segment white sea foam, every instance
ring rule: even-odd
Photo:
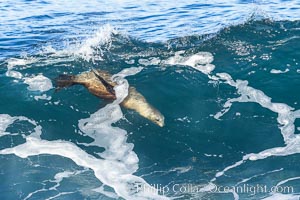
[[[189,116],[185,116],[185,117],[175,119],[177,120],[175,121],[179,121],[189,123],[192,121],[187,117]]]
[[[14,117],[11,116],[7,114],[0,114],[0,137],[4,135],[10,134],[12,133],[6,132],[6,130],[9,125],[13,124],[16,120],[21,121],[26,121],[30,123],[35,126],[34,131],[31,135],[33,137],[40,138],[41,132],[41,126],[37,125],[37,123],[36,122],[32,120],[22,116]]]
[[[7,66],[8,70],[10,70],[14,68],[16,66],[25,66],[32,63],[36,62],[37,59],[33,58],[11,58],[7,60]]]
[[[181,173],[186,173],[193,169],[193,167],[191,166],[188,166],[184,167],[176,167],[171,169],[170,171],[176,171],[178,173],[183,174]]]
[[[6,73],[6,76],[11,77],[17,79],[16,81],[18,82],[18,78],[19,80],[23,80],[25,84],[30,85],[26,88],[31,91],[36,91],[45,92],[53,88],[52,81],[48,78],[40,74],[40,75],[35,76],[31,77],[27,77],[23,78],[23,76],[20,72],[12,70],[8,70]],[[34,96],[34,99],[38,101],[39,100],[51,100],[51,96],[48,96],[45,94],[41,95]]]
[[[106,24],[98,29],[93,36],[86,39],[79,47],[75,45],[75,49],[73,49],[73,54],[82,58],[86,60],[87,61],[102,60],[101,55],[101,50],[102,52],[101,46],[105,48],[109,49],[111,45],[111,39],[113,34],[117,34],[118,33],[116,29],[110,25]]]
[[[268,149],[258,153],[252,153],[244,155],[242,159],[231,165],[216,173],[214,178],[212,178],[208,186],[218,178],[224,175],[228,171],[241,165],[247,161],[253,161],[267,158],[271,156],[285,156],[300,153],[300,136],[295,134],[295,127],[294,123],[297,118],[300,118],[300,110],[293,111],[295,109],[283,103],[274,103],[271,98],[261,91],[252,87],[248,86],[248,81],[240,80],[234,81],[230,75],[226,73],[218,73],[215,75],[210,75],[211,71],[206,71],[198,70],[207,75],[212,81],[223,82],[237,89],[237,92],[240,96],[236,98],[228,99],[225,103],[222,110],[214,115],[214,118],[220,120],[221,117],[229,111],[231,107],[234,102],[243,102],[241,103],[252,102],[257,103],[263,107],[269,109],[269,110],[278,114],[277,121],[286,146],[282,147],[276,147]],[[187,65],[195,68],[196,59],[192,57],[184,57],[180,55],[185,52],[179,52],[174,56],[165,61],[165,64],[174,64]],[[290,194],[278,194],[276,193],[265,199],[296,199],[300,198],[296,195]],[[234,199],[239,199],[239,194],[232,192]],[[209,61],[209,55],[206,62],[212,62],[213,57]],[[288,72],[288,69],[283,72]]]
[[[214,117],[219,120],[226,112],[228,112],[233,102],[252,102],[257,103],[263,107],[268,109],[273,112],[278,114],[277,122],[281,125],[279,126],[282,135],[285,142],[286,146],[282,147],[276,147],[268,149],[258,153],[252,153],[244,155],[242,159],[234,164],[227,167],[223,170],[217,173],[211,181],[215,181],[217,177],[223,176],[225,172],[229,170],[239,166],[248,160],[253,161],[267,158],[271,156],[284,156],[291,155],[296,153],[300,153],[300,137],[294,134],[295,132],[295,124],[294,126],[295,119],[300,118],[300,110],[293,111],[295,109],[283,103],[273,103],[269,97],[261,91],[256,89],[249,86],[247,81],[238,80],[234,81],[229,74],[223,73],[217,75],[211,78],[216,79],[222,80],[226,83],[236,88],[241,96],[236,98],[230,99],[224,104],[224,109],[218,113]]]
[[[255,175],[248,178],[246,178],[242,180],[235,184],[235,186],[237,186],[241,184],[245,183],[255,178],[261,177],[272,173],[276,173],[282,171],[283,169],[284,168],[280,168],[280,169],[269,171],[268,172]]]
[[[236,98],[230,99],[224,104],[224,108],[221,112],[217,113],[214,117],[218,119],[222,116],[227,112],[228,112],[233,102],[252,102],[257,103],[263,107],[268,109],[273,112],[278,114],[277,122],[282,126],[280,128],[284,139],[287,144],[292,138],[293,140],[296,136],[294,135],[295,127],[294,122],[297,117],[298,119],[298,111],[293,112],[294,108],[291,107],[283,103],[273,103],[270,98],[261,91],[249,86],[248,85],[248,81],[244,81],[240,80],[234,81],[229,74],[224,73],[216,74],[220,80],[223,80],[230,85],[237,88],[238,92],[241,96]]]
[[[57,173],[54,177],[54,180],[47,180],[42,182],[43,188],[36,190],[28,194],[24,199],[25,200],[33,198],[31,197],[33,196],[37,194],[37,193],[54,190],[60,193],[56,195],[48,198],[46,199],[53,199],[58,197],[59,196],[65,195],[68,194],[75,193],[75,191],[73,192],[59,192],[59,187],[61,182],[65,179],[70,177],[75,176],[88,170],[80,170],[78,171],[72,171],[74,172],[69,171],[65,171]],[[46,182],[49,182],[56,183],[54,186],[47,188],[47,186]]]
[[[60,185],[60,184],[63,180],[64,179],[74,176],[75,176],[84,172],[88,170],[81,170],[77,171],[66,171],[60,172],[56,174],[55,173],[54,180],[50,180],[50,182],[52,182],[56,183],[55,185],[48,189],[51,190],[57,190],[57,189]]]
[[[110,25],[111,24],[107,24],[102,26],[96,31],[85,39],[77,41],[77,40],[66,42],[64,48],[59,50],[54,48],[48,44],[40,50],[40,54],[49,54],[50,58],[56,58],[54,59],[47,59],[45,62],[48,64],[57,62],[61,61],[62,56],[64,60],[69,59],[74,60],[74,58],[78,58],[83,59],[86,61],[90,61],[95,62],[93,61],[103,60],[102,56],[104,51],[110,49],[112,41],[112,36],[118,33],[117,29]]]
[[[40,74],[39,75],[29,78],[24,78],[24,83],[28,84],[28,90],[33,91],[37,91],[44,92],[49,90],[53,88],[52,81],[48,78]]]
[[[26,67],[26,65],[30,64],[36,61],[36,59],[30,58],[19,58],[21,59],[15,58],[11,58],[7,60],[7,69],[6,76],[11,77],[17,79],[21,79],[23,77],[22,73],[19,72],[15,70],[12,70],[17,66],[21,66]]]
[[[294,187],[286,185],[286,187],[283,185],[291,181],[298,180],[300,179],[300,177],[293,177],[291,178],[290,178],[283,180],[276,184],[275,188],[279,188],[279,191],[271,191],[270,194],[272,195],[264,199],[269,200],[273,200],[273,199],[277,200],[288,199],[286,200],[300,199],[300,194],[292,194],[298,192],[296,191],[295,191]],[[282,193],[279,193],[280,192]]]
[[[51,46],[53,45],[49,45],[42,47],[42,50],[40,52],[40,54],[52,54],[58,52]]]
[[[213,56],[211,53],[207,52],[199,52],[193,55],[189,56],[183,56],[181,55],[185,52],[183,51],[179,51],[175,53],[175,56],[171,57],[166,60],[162,61],[162,64],[171,65],[178,65],[189,66],[205,74],[209,74],[215,69],[215,65],[211,64],[213,61]]]
[[[116,92],[117,99],[112,103],[106,106],[90,116],[89,118],[80,120],[78,125],[81,131],[95,140],[91,143],[85,145],[95,145],[106,148],[104,152],[100,153],[101,159],[94,157],[71,142],[59,140],[55,141],[47,141],[35,136],[41,134],[41,128],[34,122],[33,124],[37,127],[34,133],[26,137],[26,142],[14,147],[1,150],[0,154],[14,154],[22,158],[43,154],[57,155],[71,159],[78,165],[93,170],[96,177],[105,185],[112,187],[118,196],[127,199],[167,199],[167,197],[161,196],[153,189],[145,190],[138,190],[138,187],[142,185],[149,188],[153,188],[145,182],[145,180],[132,174],[138,169],[138,160],[137,156],[133,151],[133,144],[127,143],[127,132],[117,127],[112,127],[111,124],[116,122],[123,117],[119,104],[128,95],[128,83],[123,77],[135,74],[143,68],[132,68],[124,70],[118,74],[113,76],[118,85],[114,88]],[[1,134],[5,134],[7,127],[16,119],[29,120],[26,118],[16,118],[1,114],[0,119]],[[58,174],[55,179],[58,184],[62,178],[68,177],[70,173],[65,172],[62,174]],[[94,190],[102,193],[111,196],[110,192],[98,189]]]
[[[113,199],[118,199],[119,198],[118,195],[114,194],[116,193],[110,192],[105,190],[104,185],[101,186],[101,187],[94,189],[93,190],[93,191],[103,194],[108,197],[112,198]]]
[[[25,84],[30,85],[26,88],[31,91],[36,91],[45,92],[53,88],[51,80],[41,74],[31,77],[24,77],[23,79],[23,75],[20,71],[12,70],[17,66],[22,66],[26,68],[29,67],[25,65],[27,65],[36,62],[36,59],[30,58],[16,59],[18,58],[12,58],[7,60],[7,71],[5,75],[8,77],[16,78],[15,82],[18,82],[18,80],[22,80]],[[49,97],[45,94],[38,96],[34,96],[34,99],[37,100],[43,99],[44,100],[48,100],[52,99]]]
[[[285,73],[289,72],[289,69],[285,69],[284,71],[275,69],[271,69],[270,73],[276,74]]]
[[[242,159],[231,165],[216,173],[214,178],[210,181],[215,182],[217,178],[224,175],[228,171],[241,165],[248,160],[253,161],[260,159],[264,159],[271,156],[282,156],[291,155],[296,153],[300,153],[300,137],[294,134],[295,132],[295,127],[294,123],[296,118],[300,118],[300,110],[294,111],[295,109],[283,103],[275,103],[270,100],[273,100],[261,91],[252,87],[248,86],[248,81],[240,80],[234,81],[230,75],[226,73],[218,73],[215,75],[210,74],[214,70],[214,66],[210,68],[206,68],[213,60],[213,56],[209,53],[203,52],[187,57],[181,55],[185,52],[181,51],[174,54],[176,55],[162,62],[163,64],[176,65],[183,65],[190,66],[196,69],[198,65],[204,68],[197,69],[207,75],[212,81],[223,82],[236,88],[239,95],[239,97],[227,100],[224,105],[222,110],[214,115],[214,118],[220,120],[221,117],[229,111],[234,102],[243,102],[241,103],[252,102],[257,103],[263,107],[269,109],[269,110],[278,114],[277,121],[286,145],[287,146],[271,148],[258,153],[252,153],[244,155]],[[234,198],[238,200],[239,196],[235,193],[233,193]],[[286,197],[295,197],[291,195]],[[279,71],[271,71],[275,73]],[[288,69],[283,72],[288,72]]]
[[[157,65],[161,63],[161,60],[157,57],[152,57],[148,59],[140,59],[138,60],[139,64],[146,66],[151,65]]]
[[[53,98],[50,96],[46,96],[48,95],[44,94],[39,96],[34,96],[34,99],[38,101],[39,100],[50,100]]]
[[[43,192],[48,190],[44,188],[41,189],[39,189],[35,191],[28,194],[23,200],[28,200],[29,199],[34,195],[40,192]],[[46,184],[42,183],[43,186]]]
[[[283,180],[276,184],[276,186],[280,186],[290,181],[299,180],[300,178],[300,177],[294,177],[290,178]]]
[[[5,132],[9,125],[13,123],[13,122],[17,119],[6,114],[0,114],[0,137],[4,135],[10,134],[7,132]]]
[[[131,65],[135,63],[135,60],[133,59],[129,60],[124,61],[126,62],[126,63]]]
[[[209,157],[217,157],[222,158],[223,156],[223,154],[218,154],[220,155],[216,154],[210,154],[204,153],[204,156]]]
[[[48,200],[57,199],[59,197],[70,194],[74,193],[76,192],[60,192],[60,193],[54,196],[50,197],[44,200]]]
[[[6,76],[18,79],[21,79],[23,77],[22,73],[21,73],[17,71],[12,70],[8,70],[6,73]]]
[[[300,195],[290,194],[274,193],[276,194],[272,194],[271,196],[261,199],[264,200],[299,200],[300,196]]]
[[[255,74],[257,72],[255,71],[252,71],[248,72],[248,75]]]

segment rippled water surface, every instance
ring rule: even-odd
[[[300,80],[300,3],[296,1],[197,1],[162,1],[158,2],[125,0],[121,1],[11,1],[0,1],[0,178],[0,199],[9,199],[187,199],[300,199],[299,155],[300,151],[300,109]],[[79,84],[56,92],[55,79],[61,74],[78,74],[93,68],[105,70],[114,75],[117,84],[114,88],[117,98],[113,101],[98,99]],[[160,127],[131,110],[119,106],[127,95],[129,86],[134,86],[147,100],[154,107],[164,115],[166,126]]]

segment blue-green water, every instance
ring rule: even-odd
[[[114,1],[107,3],[96,1],[71,3],[67,1],[5,1],[0,3],[0,159],[0,199],[199,199],[300,199],[300,180],[299,167],[300,140],[298,134],[300,130],[300,80],[300,4],[296,1],[266,1],[262,2],[232,1],[225,3],[213,1],[209,4],[200,4],[193,0],[176,4],[164,1],[159,3],[128,1]],[[102,100],[92,95],[81,85],[55,92],[53,80],[60,74],[78,74],[93,68],[106,70],[115,75],[125,69],[125,77],[116,89],[119,98],[114,102]],[[120,100],[126,96],[127,82],[145,96],[147,100],[165,116],[165,125],[162,129],[132,111],[119,107]]]

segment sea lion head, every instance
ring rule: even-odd
[[[164,125],[164,116],[155,108],[147,102],[143,95],[142,96],[139,92],[138,93],[134,87],[130,87],[128,96],[124,100],[122,103],[122,105],[126,108],[128,108],[134,110],[142,116],[147,119],[151,121],[155,124],[161,127],[165,126]]]
[[[164,117],[158,110],[151,106],[150,107],[150,108],[146,110],[148,111],[143,113],[144,117],[148,119],[159,126],[162,127],[164,126]]]

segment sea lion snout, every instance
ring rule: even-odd
[[[164,122],[164,117],[159,111],[152,107],[150,112],[148,116],[144,116],[153,122],[154,123],[161,127],[163,127],[165,125]]]
[[[158,126],[163,127],[165,125],[164,122],[164,117],[162,114],[160,117],[155,119],[155,122]]]

